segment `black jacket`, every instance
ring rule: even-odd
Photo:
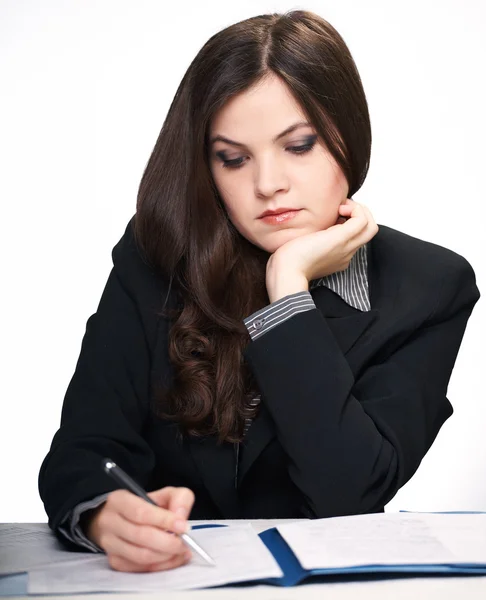
[[[110,457],[149,491],[168,485],[190,487],[196,495],[192,519],[321,517],[382,511],[385,506],[414,473],[445,420],[453,413],[445,393],[470,313],[479,296],[472,267],[458,254],[383,226],[368,245],[368,259],[371,312],[355,310],[328,288],[318,287],[311,292],[317,308],[292,317],[248,345],[245,356],[257,380],[262,396],[261,411],[251,426],[241,451],[237,488],[235,484],[235,453],[233,444],[218,445],[213,437],[178,440],[176,424],[154,418],[149,405],[154,383],[170,377],[167,345],[169,321],[156,315],[167,296],[168,284],[141,260],[134,242],[130,223],[112,254],[114,264],[96,312],[88,320],[77,365],[64,399],[61,423],[39,473],[39,488],[52,529],[56,529],[64,515],[78,503],[117,488],[100,467],[102,457]]]

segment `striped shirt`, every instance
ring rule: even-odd
[[[367,267],[367,255],[366,246],[361,246],[353,257],[347,269],[310,282],[310,290],[320,286],[326,286],[340,296],[347,304],[361,311],[370,311],[370,306]],[[274,302],[244,319],[252,341],[257,339],[296,314],[316,308],[310,292],[306,291],[292,294]],[[81,503],[68,512],[59,527],[59,531],[67,538],[76,544],[94,552],[104,551],[86,537],[80,526],[80,517],[83,512],[97,507],[107,499],[109,493],[105,493],[87,501]],[[260,402],[260,394],[251,394],[249,402],[249,407],[256,408]],[[245,436],[252,422],[252,418],[246,418],[244,428]],[[239,453],[239,444],[237,444],[237,464]]]

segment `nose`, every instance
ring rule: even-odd
[[[288,176],[282,163],[274,157],[268,156],[260,160],[255,172],[255,193],[257,197],[265,198],[274,196],[276,192],[288,190],[289,184]]]

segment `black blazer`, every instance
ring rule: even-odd
[[[156,419],[150,409],[151,391],[156,382],[170,378],[167,343],[169,322],[155,313],[162,308],[168,292],[168,285],[138,255],[131,229],[132,220],[112,253],[113,265],[96,313],[88,319],[77,365],[65,395],[60,426],[39,472],[39,488],[51,526],[55,530],[66,513],[80,502],[118,487],[101,469],[101,458],[110,457],[149,491],[168,485],[189,487],[196,493],[192,519],[322,517],[383,511],[385,505],[413,475],[452,409],[445,393],[469,316],[479,297],[472,268],[465,259],[451,251],[383,226],[368,245],[371,312],[359,312],[326,287],[319,287],[310,291],[318,309],[296,315],[249,344],[245,354],[262,393],[261,409],[242,446],[238,478],[235,486],[235,447],[229,443],[218,445],[213,437],[178,440],[176,424]]]

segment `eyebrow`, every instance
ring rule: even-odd
[[[299,122],[290,126],[273,138],[273,143],[277,142],[278,140],[299,128],[306,126],[311,126],[311,124],[307,122]],[[231,145],[236,146],[241,148],[245,148],[246,146],[245,144],[231,140],[221,135],[217,135],[210,140],[211,145],[217,141],[221,141]]]

